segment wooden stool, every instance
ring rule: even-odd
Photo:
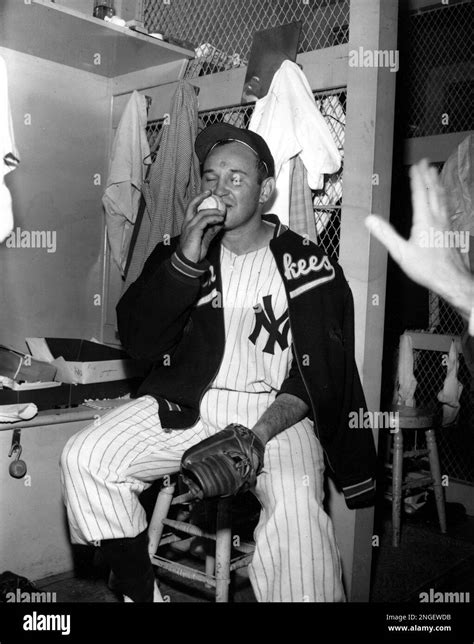
[[[433,487],[441,532],[445,534],[447,530],[444,493],[441,480],[441,473],[435,431],[435,412],[421,408],[402,406],[394,406],[391,410],[399,413],[399,430],[393,434],[392,487],[392,545],[397,548],[400,542],[401,520],[401,508],[404,490]],[[428,455],[430,467],[430,474],[425,477],[412,481],[403,482],[403,457],[417,458]],[[427,448],[404,451],[403,442],[403,430],[418,430],[423,429],[425,433]]]
[[[232,542],[231,520],[232,514],[232,497],[219,498],[217,504],[217,512],[216,533],[209,533],[196,526],[183,521],[167,519],[170,506],[189,502],[189,494],[174,496],[176,484],[172,483],[167,486],[163,486],[158,495],[148,530],[150,559],[153,565],[178,575],[186,579],[190,579],[201,582],[206,586],[215,588],[215,602],[228,602],[230,576],[232,572],[248,565],[253,557],[254,545],[250,543],[245,542],[232,546],[242,554],[231,560]],[[183,541],[183,537],[177,536],[174,532],[200,537],[215,542],[215,551],[213,555],[206,553],[205,567],[204,571],[170,560],[156,554],[159,547],[170,543]],[[166,525],[172,532],[163,536],[163,530]]]

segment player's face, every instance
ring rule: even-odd
[[[227,207],[227,213],[224,226],[225,230],[231,230],[239,227],[257,215],[262,186],[257,182],[257,157],[249,148],[237,142],[233,142],[217,147],[209,154],[204,163],[201,184],[202,191],[211,190],[215,194],[222,198]]]

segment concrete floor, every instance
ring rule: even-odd
[[[68,573],[35,581],[41,589],[56,593],[58,602],[121,602],[122,598],[108,587],[109,571],[100,557],[100,552],[95,548],[80,546],[73,546],[75,570]],[[166,571],[158,570],[159,585],[162,596],[171,602],[214,602],[213,589],[205,588],[201,583],[183,579]],[[243,541],[251,541],[254,528],[258,520],[260,507],[254,496],[248,493],[237,496],[232,506],[232,525]],[[256,602],[245,567],[234,574],[230,588],[232,602]],[[161,555],[200,570],[204,571],[204,559],[168,548],[166,552],[158,551]],[[149,519],[155,503],[157,487],[143,492],[140,498]],[[192,522],[204,528],[206,518],[202,513],[202,504],[198,504],[194,513]],[[173,514],[178,510],[171,510],[170,518],[184,518]],[[209,509],[209,515],[215,518],[215,510]],[[213,531],[216,527],[211,525],[207,528]],[[240,554],[233,551],[232,556]]]
[[[466,517],[454,523],[448,524],[448,534],[441,534],[436,522],[423,522],[407,518],[403,526],[400,544],[397,548],[391,545],[391,519],[386,519],[384,523],[384,532],[380,547],[374,549],[372,569],[371,602],[420,602],[420,592],[428,592],[431,588],[436,592],[470,592],[474,597],[474,517]]]
[[[441,535],[435,518],[428,513],[417,516],[405,515],[400,546],[396,548],[391,546],[391,524],[388,505],[380,519],[379,533],[381,537],[380,547],[374,549],[371,602],[418,602],[420,592],[426,591],[469,592],[474,596],[474,518],[448,511],[448,535]],[[57,602],[121,602],[122,598],[108,588],[108,570],[101,561],[91,555],[94,549],[78,547],[76,559],[78,563],[76,571],[36,581],[41,590],[57,593]],[[204,589],[198,583],[186,581],[185,585],[180,578],[160,571],[160,589],[163,596],[171,602],[213,602],[212,590]],[[256,602],[245,569],[237,572],[231,589],[233,602]],[[185,555],[181,562],[198,567],[202,561]]]
[[[35,582],[42,591],[56,592],[56,602],[102,602],[111,603],[122,602],[122,597],[109,588],[108,581],[109,576],[107,568],[97,559],[91,561],[91,566],[87,572],[86,565],[82,564],[82,570],[49,577]],[[207,589],[201,584],[187,579],[184,583],[181,578],[166,571],[160,571],[157,575],[160,591],[165,601],[176,602],[200,602],[205,603],[214,602],[213,589]],[[243,602],[256,602],[255,598],[245,570],[235,572],[231,587],[232,601],[236,603]],[[174,556],[175,560],[198,569],[203,569],[201,560],[187,556]],[[169,551],[166,556],[170,555]]]

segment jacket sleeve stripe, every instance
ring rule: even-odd
[[[207,270],[207,266],[202,268],[198,268],[194,264],[190,263],[182,256],[175,252],[171,258],[171,264],[174,269],[187,276],[193,278],[197,278],[204,274]]]
[[[359,495],[366,493],[368,491],[373,489],[375,484],[372,478],[370,478],[365,481],[354,485],[343,487],[343,492],[346,499],[352,498]]]

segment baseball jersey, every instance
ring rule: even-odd
[[[291,363],[291,333],[289,322],[287,300],[283,282],[269,245],[242,255],[237,255],[221,245],[222,300],[226,339],[224,352],[219,369],[210,388],[203,396],[200,407],[201,421],[214,430],[221,429],[231,422],[237,422],[251,427],[271,404],[288,374]]]

